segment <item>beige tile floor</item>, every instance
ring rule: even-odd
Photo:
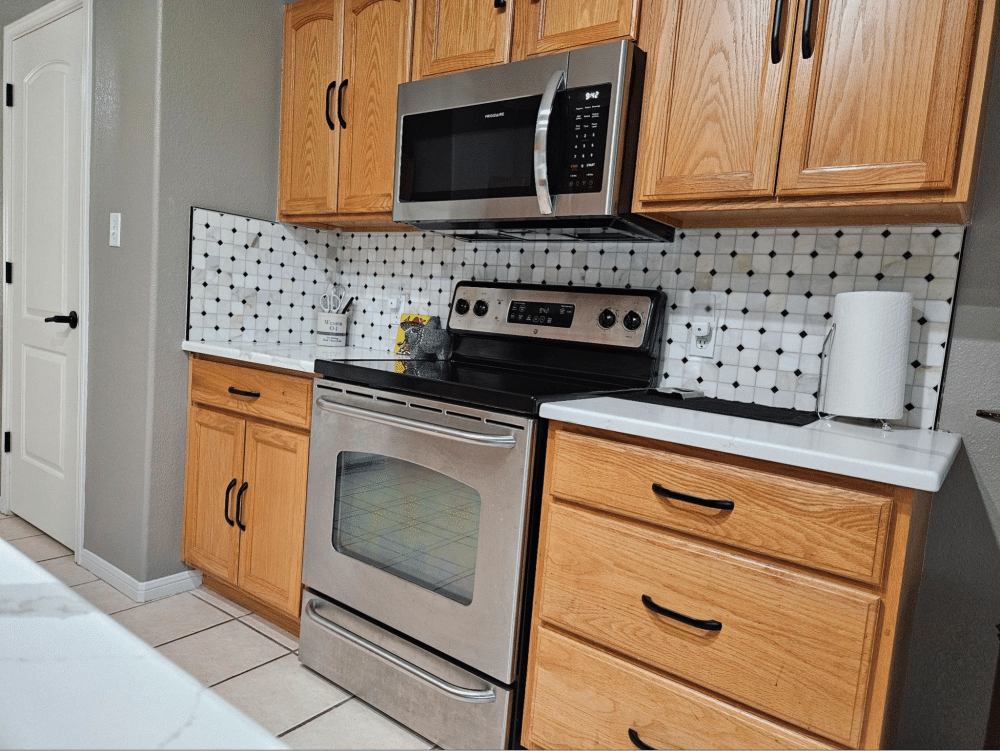
[[[0,515],[0,536],[92,603],[291,746],[304,749],[430,749],[433,745],[299,663],[297,638],[204,587],[140,605],[75,563],[71,551],[18,517]]]

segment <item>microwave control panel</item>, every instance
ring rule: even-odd
[[[557,193],[588,193],[601,191],[608,131],[611,94],[611,83],[567,89],[563,94],[563,115],[566,125],[565,160]]]

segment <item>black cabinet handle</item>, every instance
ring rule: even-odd
[[[708,631],[720,631],[722,627],[721,622],[714,620],[699,620],[665,608],[657,604],[647,595],[643,594],[641,599],[644,606],[652,612],[673,619],[690,626]]]
[[[64,323],[69,324],[70,328],[73,329],[77,328],[79,321],[78,315],[76,311],[72,311],[67,315],[57,315],[50,317],[44,319],[44,322]]]
[[[804,12],[802,32],[802,55],[803,59],[810,59],[814,51],[812,38],[813,34],[813,10],[814,0],[806,0]]]
[[[333,91],[336,87],[337,83],[335,80],[330,82],[326,90],[325,105],[325,113],[326,121],[330,130],[336,130],[336,125],[332,119],[330,109],[330,98]]]
[[[243,510],[242,505],[244,494],[248,488],[248,482],[244,482],[241,486],[237,493],[236,502],[236,506],[235,521],[240,530],[245,531],[247,527],[243,524],[242,517]]]
[[[343,115],[343,95],[348,83],[348,79],[344,79],[341,83],[338,89],[337,113],[339,122],[342,129],[347,129],[347,122]]]
[[[232,489],[236,486],[238,481],[234,478],[228,485],[225,492],[225,502],[224,513],[225,519],[229,526],[234,526],[234,521],[230,518],[229,511],[230,496]]]
[[[494,8],[502,10],[506,8],[506,0],[494,0]]]
[[[648,745],[641,740],[637,732],[633,729],[629,727],[628,734],[629,739],[635,746],[635,747],[644,751],[653,751],[654,747]]]
[[[652,488],[653,492],[660,496],[708,508],[729,511],[733,510],[735,506],[734,502],[729,500],[724,500],[706,499],[670,490],[657,483],[653,483]]]
[[[780,63],[782,57],[781,44],[781,32],[784,4],[784,0],[775,0],[774,15],[771,33],[770,51],[772,64],[776,64]]]
[[[233,395],[242,396],[252,398],[258,398],[262,395],[260,392],[252,391],[248,391],[237,389],[234,387],[229,387],[228,392]]]

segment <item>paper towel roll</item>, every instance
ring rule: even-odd
[[[912,302],[912,294],[903,292],[864,291],[836,294],[833,317],[834,331],[820,399],[820,411],[836,415],[885,419],[902,418],[907,371]]]

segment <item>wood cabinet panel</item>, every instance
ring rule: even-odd
[[[878,2],[858,3],[847,0],[817,0],[815,50],[811,58],[804,58],[801,42],[795,48],[777,193],[880,192],[950,188],[953,183],[970,71],[978,2],[974,0],[927,0],[917,3]],[[801,39],[805,6],[803,2],[797,22]]]
[[[280,143],[279,218],[308,214],[335,213],[337,209],[337,168],[339,156],[339,135],[335,126],[335,87],[341,78],[341,51],[344,15],[344,0],[301,0],[285,8],[284,31],[284,64],[282,78],[282,109]]]
[[[621,39],[636,39],[639,20],[639,0],[531,0],[518,4],[515,28],[515,45],[514,60]]]
[[[297,616],[300,610],[302,557],[309,451],[309,436],[276,427],[250,422],[246,432],[246,450],[243,478],[248,485],[240,520],[247,529],[242,533],[239,573],[239,586],[251,595],[291,616]]]
[[[182,557],[186,563],[231,583],[237,582],[239,549],[239,529],[226,521],[226,490],[232,482],[242,477],[246,422],[240,418],[191,406],[188,417],[186,471]],[[229,490],[228,512],[231,520],[235,512],[236,486]]]
[[[743,749],[815,749],[828,747],[815,739],[782,726],[546,628],[538,626],[532,634],[532,656],[527,683],[528,700],[521,742],[529,748],[595,749],[632,748],[628,730],[634,730],[640,739],[654,748]]]
[[[191,402],[221,408],[249,417],[275,421],[308,430],[311,420],[312,378],[293,376],[201,359],[194,359],[191,365]],[[240,391],[260,394],[256,397],[230,393],[230,388]]]
[[[879,596],[774,566],[630,523],[552,502],[543,521],[536,617],[551,624],[842,744],[857,745],[861,735],[880,606]],[[644,594],[660,606],[693,618],[720,621],[721,631],[702,630],[655,613],[642,603]]]
[[[414,0],[353,0],[348,7],[345,28],[344,79],[348,82],[344,94],[344,117],[348,127],[341,130],[339,209],[341,213],[392,212],[398,84],[410,81]]]
[[[801,477],[717,461],[692,455],[690,451],[675,453],[659,448],[649,448],[561,430],[551,442],[555,455],[547,489],[553,496],[835,573],[874,583],[881,579],[892,505],[891,489],[859,481],[842,487],[819,481],[815,473],[801,472]],[[654,484],[665,490],[706,499],[733,501],[733,511],[713,510],[656,494]]]
[[[417,0],[417,19],[415,33],[414,75],[415,79],[503,63],[510,60],[514,14],[509,1],[504,8],[495,8],[493,3],[485,0]]]
[[[638,160],[635,198],[638,211],[642,202],[773,194],[777,167],[794,27],[787,9],[779,27],[781,58],[772,64],[770,41],[776,3],[772,0],[652,0],[644,5],[640,44],[648,56],[639,151],[645,157]],[[794,7],[796,0],[788,0],[785,4]]]

